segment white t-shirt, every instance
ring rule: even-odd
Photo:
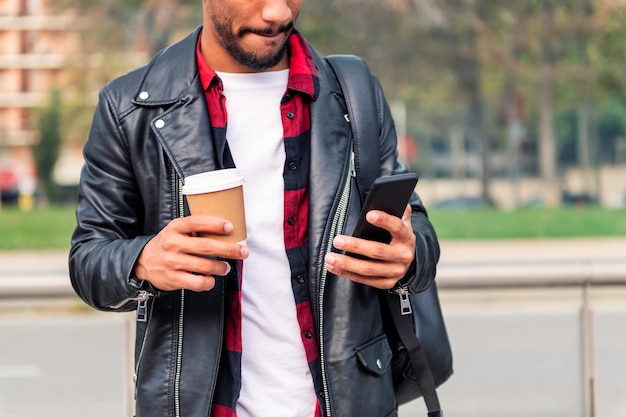
[[[242,290],[242,387],[236,410],[238,417],[313,417],[317,400],[301,336],[291,282],[291,271],[284,245],[284,187],[283,172],[285,160],[284,135],[280,109],[280,102],[286,90],[289,70],[255,73],[217,73],[223,83],[227,112],[227,140],[236,166],[244,176],[244,198],[247,232],[247,245],[251,254],[243,263]]]

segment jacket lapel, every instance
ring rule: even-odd
[[[194,88],[200,91],[191,92],[186,99],[161,115],[152,122],[152,128],[172,162],[179,176],[183,179],[192,174],[218,169],[215,147],[203,91],[198,80]]]
[[[166,152],[178,174],[182,178],[201,172],[217,169],[216,152],[203,89],[199,77],[195,51],[201,28],[199,27],[185,39],[163,50],[150,62],[144,78],[135,94],[134,103],[141,106],[163,108],[163,112],[151,120],[151,128]],[[174,68],[171,63],[176,63]]]

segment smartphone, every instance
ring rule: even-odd
[[[401,217],[408,203],[418,181],[418,176],[414,173],[401,174],[377,178],[373,183],[367,196],[352,236],[385,243],[391,242],[391,234],[386,230],[375,226],[366,221],[366,215],[369,210],[381,210],[397,217]]]

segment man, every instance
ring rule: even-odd
[[[339,192],[350,179],[351,133],[342,94],[332,70],[293,27],[301,7],[301,0],[203,0],[203,26],[180,42],[162,51],[148,64],[104,86],[87,143],[70,258],[71,281],[78,294],[94,308],[115,311],[137,310],[136,373],[136,417],[263,416],[313,417],[318,416],[393,416],[397,413],[389,364],[391,353],[383,331],[378,295],[382,289],[421,291],[433,281],[439,253],[437,238],[416,195],[401,219],[376,210],[368,213],[368,221],[391,232],[390,245],[350,237],[361,207],[357,192],[352,190],[343,222],[337,222]],[[248,239],[245,246],[198,236],[202,232],[230,234],[234,226],[224,219],[190,214],[180,188],[188,175],[235,166],[245,175],[244,193]],[[378,110],[382,117],[379,174],[390,175],[407,171],[396,159],[396,138],[388,108],[383,102]],[[345,251],[368,256],[369,261],[345,255]],[[336,226],[346,234],[331,235]]]

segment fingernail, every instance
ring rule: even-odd
[[[325,258],[326,263],[331,265],[335,263],[335,256],[331,254],[327,254]]]
[[[338,248],[338,249],[342,249],[345,242],[344,238],[340,236],[336,236],[333,242],[334,246]]]
[[[241,246],[240,253],[241,257],[243,258],[247,258],[249,254],[249,248],[248,250],[247,246]]]
[[[228,275],[231,271],[231,269],[232,269],[230,264],[227,261],[226,266],[227,264],[227,269],[224,275],[224,276]]]
[[[224,224],[224,232],[229,233],[231,233],[234,229],[234,225],[232,223],[228,222],[227,222],[225,223]]]

